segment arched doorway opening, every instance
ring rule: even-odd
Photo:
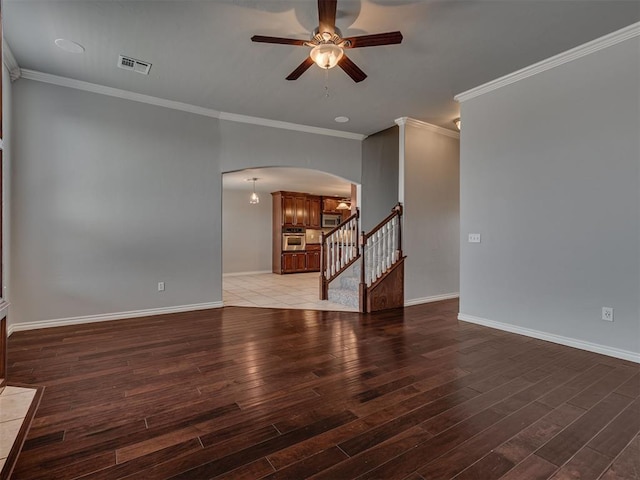
[[[319,300],[319,267],[312,260],[315,251],[319,251],[320,232],[329,230],[328,221],[338,219],[341,213],[348,215],[359,203],[359,186],[337,176],[316,170],[290,167],[266,167],[246,169],[222,174],[222,230],[223,302],[225,306],[267,307],[321,310],[356,311],[354,308]],[[275,218],[274,196],[275,192],[291,192],[320,200],[320,217],[315,221],[300,221],[296,232],[302,239],[302,247],[294,253],[301,261],[295,272],[281,268],[282,243],[286,234],[281,219]],[[343,210],[345,205],[350,209],[346,213],[335,209],[339,207]]]

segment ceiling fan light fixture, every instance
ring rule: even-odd
[[[342,48],[332,43],[324,43],[314,47],[311,51],[310,54],[311,59],[321,68],[326,69],[330,69],[336,66],[345,53]]]

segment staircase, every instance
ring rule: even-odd
[[[360,310],[359,299],[360,271],[361,260],[359,258],[354,264],[339,275],[335,280],[329,283],[328,296],[328,300],[333,303],[336,303],[355,308]]]
[[[329,232],[322,235],[322,242],[320,288],[320,299],[356,308],[363,313],[401,307],[404,305],[404,258],[401,245],[401,227],[402,207],[399,203],[392,210],[391,214],[368,233],[360,232],[359,221],[359,210],[353,215]]]

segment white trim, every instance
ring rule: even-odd
[[[120,89],[108,87],[101,85],[35,71],[26,69],[22,69],[22,77],[27,79],[90,92],[154,105],[187,112],[210,117],[218,118],[220,114],[218,111],[193,105],[141,94]]]
[[[580,349],[622,359],[637,363],[640,363],[640,353],[615,348],[567,337],[562,336],[505,323],[495,321],[461,313],[458,313],[459,320],[526,336],[555,343]]]
[[[20,78],[21,74],[21,70],[9,46],[3,38],[3,50],[2,52],[3,62],[9,71],[10,75],[10,78],[12,82]]]
[[[22,77],[28,79],[56,85],[95,93],[154,105],[233,122],[244,123],[309,133],[357,140],[361,141],[365,139],[366,135],[292,123],[219,111],[212,109],[128,91],[50,74],[26,69],[22,69]]]
[[[403,303],[405,307],[434,302],[452,299],[459,298],[459,293],[454,293],[444,294],[407,300]]]
[[[220,119],[234,122],[250,124],[303,132],[308,133],[331,136],[362,141],[368,136],[366,135],[318,127],[310,126],[275,120],[238,114],[224,112],[220,112]]]
[[[459,139],[461,134],[457,131],[452,130],[435,125],[408,117],[402,117],[395,120],[395,123],[400,126],[409,125],[425,129],[435,133],[447,136],[452,138]]]
[[[17,323],[10,325],[8,332],[9,335],[15,331],[23,331],[37,329],[90,323],[125,319],[142,317],[185,312],[224,307],[222,302],[210,302],[208,303],[195,304],[170,307],[140,310],[114,313],[84,316],[63,318],[31,322]]]
[[[255,275],[273,273],[272,270],[264,270],[260,271],[252,271],[238,272],[224,273],[222,278],[227,277],[233,277],[240,276]]]
[[[398,123],[399,129],[399,133],[398,172],[398,202],[404,206],[405,200],[405,122],[403,121],[402,123]]]
[[[614,32],[539,62],[497,79],[461,93],[455,96],[454,101],[463,102],[543,72],[622,42],[632,38],[640,36],[640,21]]]

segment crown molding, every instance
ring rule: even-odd
[[[405,125],[409,125],[425,129],[435,133],[439,134],[453,138],[458,139],[460,138],[460,133],[455,131],[451,130],[435,125],[418,120],[408,117],[402,117],[395,120],[395,123],[400,126]]]
[[[630,39],[640,36],[640,22],[639,22],[559,54],[537,63],[487,83],[461,93],[455,96],[453,99],[460,103],[482,95],[554,68],[596,52]]]
[[[101,85],[68,78],[26,69],[22,69],[22,78],[90,92],[135,101],[196,114],[215,118],[219,118],[220,112],[214,110],[180,102],[169,100]]]
[[[220,119],[234,122],[250,124],[290,130],[337,137],[362,141],[368,136],[366,135],[324,128],[298,124],[287,122],[263,118],[225,112],[220,112]]]
[[[2,51],[3,63],[8,69],[10,74],[10,78],[12,82],[20,78],[21,74],[21,70],[8,44],[3,38],[3,46]]]
[[[292,123],[251,116],[222,112],[212,109],[133,92],[69,78],[26,69],[22,69],[22,78],[90,92],[149,104],[233,122],[251,124],[276,128],[357,140],[362,141],[367,135]]]

